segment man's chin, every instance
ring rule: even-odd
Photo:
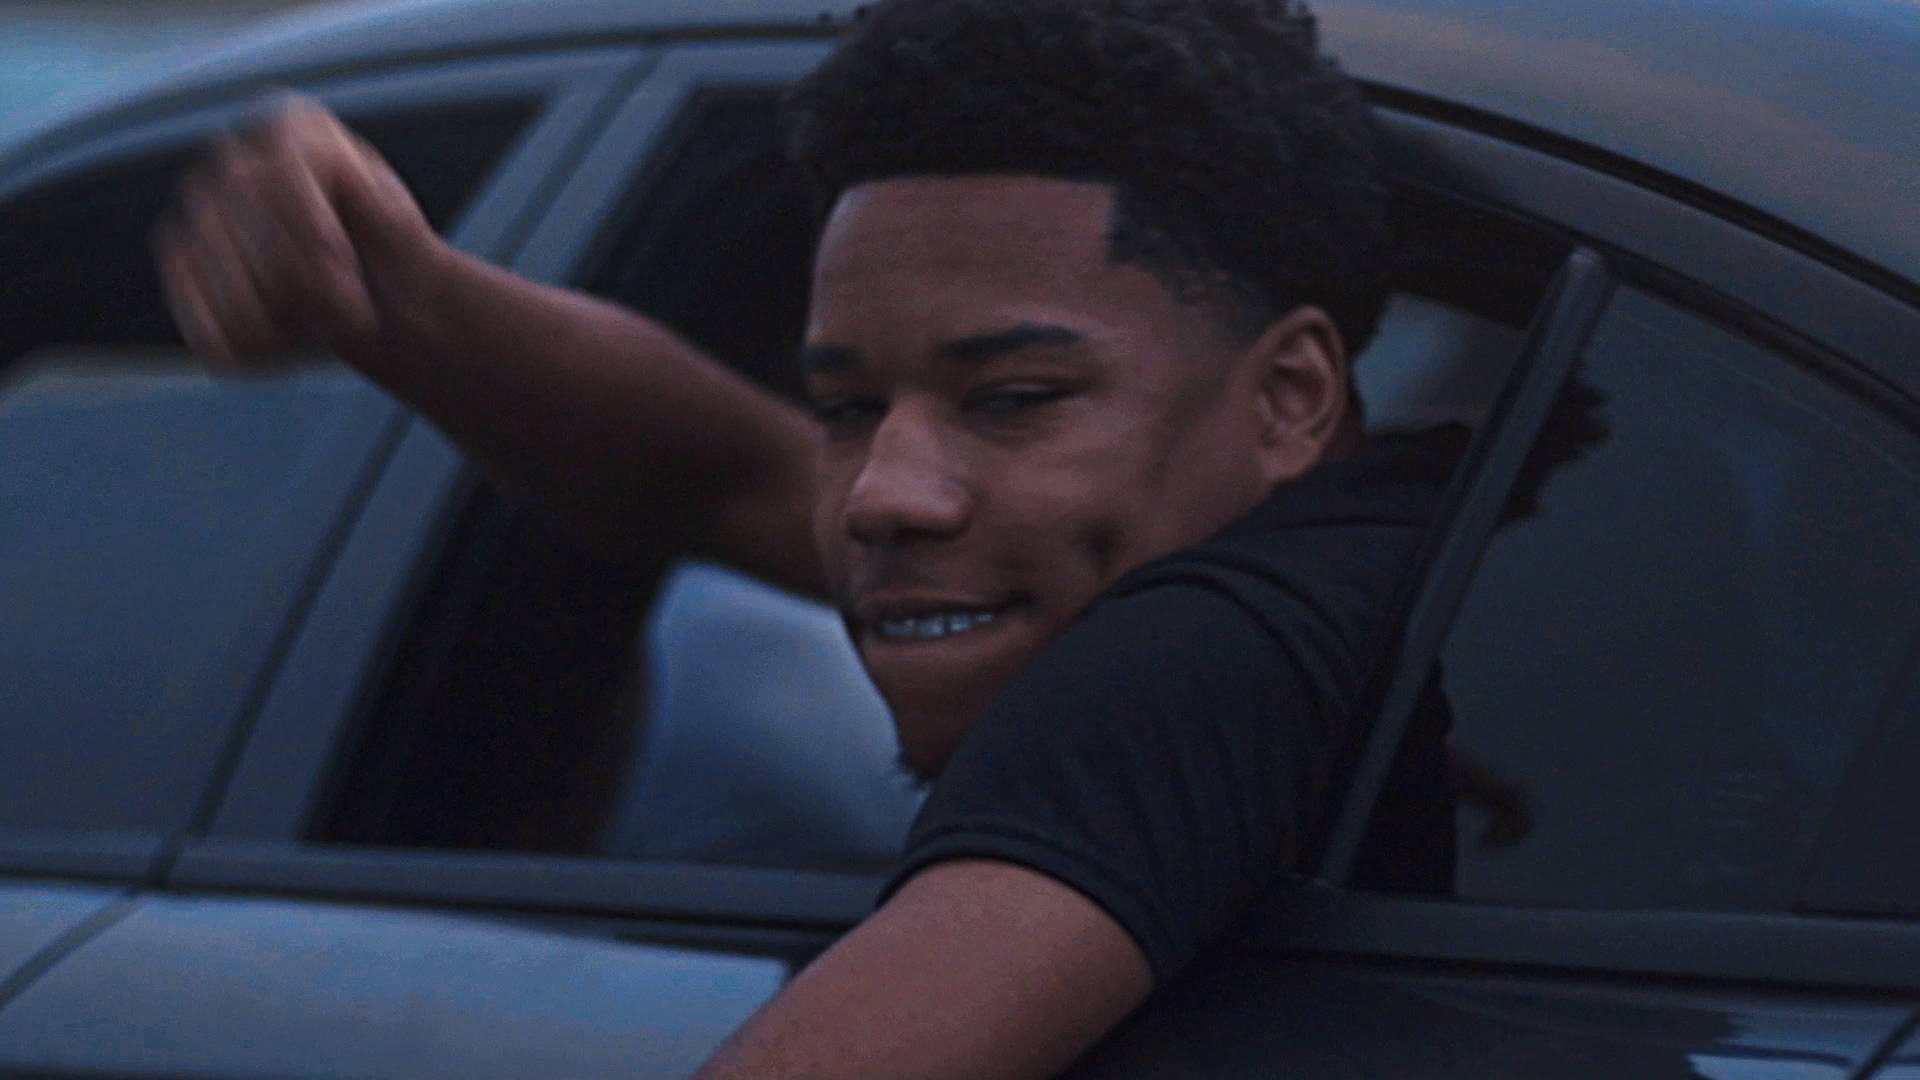
[[[902,751],[896,755],[895,764],[902,776],[913,785],[916,790],[923,790],[931,785],[938,777],[938,773],[923,773],[910,761],[905,752]]]
[[[930,783],[942,772],[978,717],[964,710],[931,710],[896,706],[894,712],[894,723],[900,750],[898,760],[903,769],[920,783]]]
[[[937,779],[958,747],[960,735],[949,739],[933,739],[924,734],[911,738],[897,729],[900,745],[899,762],[908,774],[921,784],[928,784]]]

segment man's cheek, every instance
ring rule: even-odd
[[[842,500],[826,488],[816,485],[817,495],[811,521],[813,545],[831,598],[837,602],[843,600],[850,575],[849,561],[853,551],[840,524]]]

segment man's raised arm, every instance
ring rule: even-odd
[[[812,419],[722,368],[659,324],[606,302],[531,282],[454,249],[434,234],[408,191],[380,157],[323,109],[295,99],[259,128],[223,143],[183,180],[177,211],[156,232],[156,250],[169,303],[188,344],[216,369],[253,370],[288,348],[328,348],[434,420],[500,483],[530,497],[587,540],[617,555],[636,531],[660,534],[793,589],[819,591],[821,571],[808,536],[815,430]]]

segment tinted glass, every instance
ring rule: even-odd
[[[331,372],[234,388],[182,369],[132,373],[62,364],[0,392],[0,610],[0,827],[174,828],[183,825],[240,706],[334,520],[343,509],[378,433],[378,416],[367,417],[359,380]]]
[[[185,827],[340,531],[377,458],[392,413],[364,381],[336,367],[267,381],[215,381],[188,362],[161,304],[147,237],[190,154],[179,149],[60,179],[0,204],[0,630],[0,827],[165,830]],[[454,218],[532,114],[536,103],[523,100],[371,114],[354,120],[416,184],[426,211],[440,225]]]
[[[1531,829],[1510,849],[1487,849],[1465,834],[1459,890],[1466,896],[1577,906],[1785,910],[1854,756],[1895,686],[1920,608],[1920,454],[1908,431],[1784,358],[1646,294],[1623,290],[1604,314],[1564,408],[1534,455],[1545,488],[1495,535],[1445,651],[1446,682],[1457,714],[1456,745],[1487,768],[1468,765],[1469,802],[1522,792],[1531,807]]]

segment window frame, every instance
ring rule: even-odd
[[[1888,697],[1877,729],[1866,740],[1842,788],[1847,793],[1831,813],[1798,890],[1798,909],[1811,913],[1844,916],[1920,919],[1920,830],[1887,827],[1889,823],[1920,821],[1920,787],[1912,779],[1920,774],[1920,633],[1918,629],[1909,648],[1906,680]]]
[[[594,926],[656,941],[759,951],[800,962],[869,913],[883,881],[881,875],[543,854],[479,853],[308,843],[303,835],[338,756],[351,748],[351,713],[378,676],[389,643],[400,628],[476,478],[457,450],[423,420],[413,420],[315,611],[317,646],[331,635],[352,634],[351,648],[300,652],[289,662],[208,835],[187,840],[165,878],[173,888],[282,892],[380,902],[452,904],[552,918],[586,918]],[[692,43],[665,52],[640,84],[601,112],[593,142],[543,195],[537,221],[508,265],[533,280],[575,283],[591,273],[603,233],[673,148],[683,115],[707,95],[776,91],[819,63],[829,41]],[[328,627],[375,597],[400,597],[379,629]]]
[[[1901,364],[1888,344],[1916,340],[1914,311],[1903,301],[1697,206],[1544,152],[1421,116],[1407,100],[1381,112],[1395,173],[1447,196],[1515,215],[1594,249],[1611,273],[1775,344],[1786,342],[1806,364],[1920,424],[1920,366]],[[1364,894],[1304,878],[1285,890],[1291,917],[1262,934],[1277,952],[1453,965],[1483,965],[1764,985],[1829,986],[1907,993],[1920,991],[1920,925],[1905,922],[1705,913],[1566,911]],[[221,814],[211,836],[188,843],[168,880],[182,887],[265,889],[405,902],[452,901],[515,911],[592,913],[702,937],[760,927],[819,936],[858,920],[873,880],[859,876],[570,858],[304,847],[296,839],[309,802],[254,792],[260,803]],[[777,86],[812,66],[824,43],[686,46],[667,53],[649,81],[610,114],[607,132],[581,159],[513,261],[515,270],[541,280],[572,280],[584,273],[604,223],[611,220],[695,92]],[[431,525],[449,514],[461,469],[457,453],[418,424],[395,459],[396,474],[412,471],[411,480],[383,494],[412,503],[409,556],[385,562],[413,566],[431,549]],[[340,733],[324,726],[307,734],[306,753],[259,777],[314,776]],[[424,511],[418,505],[421,489],[442,500]],[[1338,828],[1369,809],[1350,807]],[[402,512],[387,506],[373,520]]]
[[[455,245],[493,256],[510,243],[533,193],[548,186],[582,131],[644,55],[632,48],[599,48],[568,53],[367,70],[301,86],[352,121],[397,103],[409,110],[520,98],[534,103],[534,115],[509,144],[448,232]],[[222,748],[201,784],[192,821],[184,831],[0,830],[0,869],[13,873],[157,882],[189,836],[206,829],[237,771],[258,773],[259,729],[291,667],[295,669],[339,575],[339,562],[365,546],[357,530],[330,540],[308,570],[310,583],[286,615],[286,645],[269,651],[257,670],[246,672]],[[255,95],[221,87],[218,104],[186,104],[26,162],[0,182],[0,201],[38,187],[200,144],[245,116]],[[345,531],[356,518],[380,508],[379,495],[389,484],[381,475],[390,457],[407,449],[412,414],[369,382],[355,393],[352,427],[370,432],[356,492],[324,529]],[[324,630],[340,634],[337,622]]]
[[[1920,314],[1909,303],[1695,205],[1551,154],[1421,115],[1416,101],[1395,96],[1395,107],[1379,110],[1394,171],[1445,194],[1519,215],[1597,252],[1610,274],[1701,317],[1758,340],[1920,433],[1920,365],[1896,346],[1920,339]],[[1344,873],[1373,806],[1372,792],[1357,788],[1334,822],[1333,833],[1346,852],[1319,877],[1303,876],[1283,886],[1285,912],[1261,926],[1256,939],[1276,952],[1448,966],[1461,964],[1601,976],[1631,975],[1804,989],[1812,986],[1905,994],[1920,992],[1920,922],[1887,918],[1834,918],[1803,910],[1787,914],[1549,909],[1494,902],[1368,894],[1346,887]],[[1466,542],[1446,546],[1427,583],[1470,575],[1509,484],[1476,484],[1453,525]],[[1890,786],[1920,763],[1920,724],[1906,723],[1895,736],[1900,754],[1868,766]],[[1568,369],[1522,361],[1507,394],[1552,399]],[[1365,754],[1376,770],[1391,759],[1406,717],[1383,713]],[[1450,590],[1436,610],[1425,611],[1426,632],[1444,636],[1465,589]],[[1833,827],[1859,827],[1868,797],[1858,792],[1833,812]],[[1859,868],[1858,855],[1832,863],[1807,892]],[[1416,684],[1431,658],[1413,652],[1394,678]]]

